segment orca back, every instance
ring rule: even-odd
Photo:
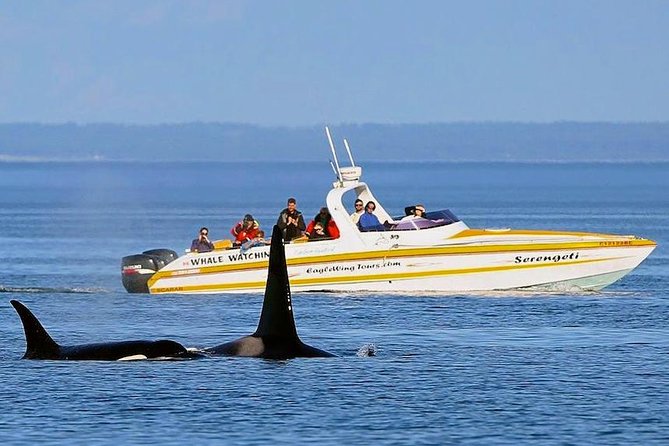
[[[195,352],[191,352],[178,342],[170,340],[147,341],[141,340],[62,346],[54,341],[31,311],[19,301],[11,300],[10,302],[19,315],[23,324],[27,346],[23,359],[83,360],[117,360],[125,358],[142,358],[151,359],[158,358],[181,359],[191,359],[203,356]]]
[[[176,341],[168,340],[159,340],[155,341],[141,340],[133,340],[129,341],[125,341],[67,346],[61,346],[60,351],[60,359],[73,360],[119,360],[124,358],[149,359],[163,358],[170,359],[191,359],[200,356],[196,353],[191,353],[182,345]]]

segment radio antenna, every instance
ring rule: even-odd
[[[352,168],[353,167],[355,167],[355,165],[350,148],[348,142],[346,138],[344,138],[344,144],[350,160]]]
[[[334,162],[336,167],[336,175],[340,183],[342,183],[343,182],[341,176],[340,168],[337,157],[335,149],[328,126],[325,127],[325,128],[330,147],[334,158]]]

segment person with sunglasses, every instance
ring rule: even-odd
[[[361,216],[364,214],[364,208],[363,201],[359,198],[355,200],[355,212],[353,212],[350,216],[353,223],[357,225]]]
[[[306,229],[305,233],[309,238],[309,240],[327,238],[336,239],[340,237],[340,232],[327,207],[322,207],[319,212],[309,224]],[[318,233],[318,237],[315,233],[315,228],[319,225],[323,232],[322,237]]]
[[[208,238],[209,229],[205,227],[202,227],[199,232],[198,238],[194,239],[192,242],[190,250],[192,252],[196,252],[200,253],[214,251],[214,245]]]

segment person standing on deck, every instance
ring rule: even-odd
[[[281,212],[277,222],[277,224],[282,231],[284,241],[289,242],[295,238],[302,236],[306,228],[306,226],[301,212],[296,209],[296,199],[291,197],[287,201],[287,207]]]

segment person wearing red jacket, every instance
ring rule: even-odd
[[[306,229],[305,234],[311,239],[315,239],[316,235],[315,236],[314,228],[318,222],[320,223],[324,229],[325,234],[327,238],[334,239],[339,238],[340,234],[339,230],[336,224],[328,210],[327,207],[322,207],[319,212],[309,224]]]
[[[254,220],[253,216],[249,214],[246,214],[243,219],[243,220],[238,223],[231,229],[231,233],[235,239],[234,245],[239,245],[245,242],[252,240],[257,237],[260,229],[260,226],[258,222]]]

